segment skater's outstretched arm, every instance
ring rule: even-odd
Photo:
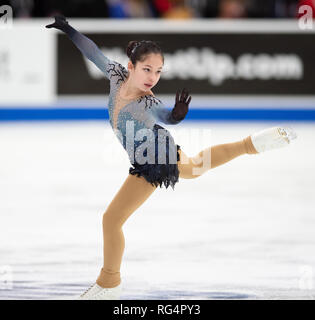
[[[108,71],[106,71],[107,67],[111,60],[106,57],[94,42],[79,32],[71,26],[69,24],[64,16],[55,16],[55,22],[52,24],[46,26],[46,28],[55,28],[62,31],[68,35],[68,36],[82,53],[86,57],[96,65],[105,75],[109,79]]]
[[[188,111],[188,107],[191,100],[191,97],[186,89],[184,88],[181,93],[178,90],[176,94],[175,104],[174,108],[170,111],[166,108],[162,102],[156,105],[152,108],[154,115],[156,119],[166,124],[177,124],[184,119]]]

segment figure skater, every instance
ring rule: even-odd
[[[110,82],[110,88],[108,108],[111,125],[117,137],[127,153],[132,166],[126,179],[107,208],[102,218],[103,234],[103,266],[95,283],[77,298],[87,300],[100,300],[119,299],[121,294],[121,282],[120,271],[125,242],[122,226],[126,221],[150,196],[158,187],[173,188],[180,178],[191,179],[199,177],[210,169],[221,165],[239,156],[246,154],[255,154],[288,145],[296,136],[292,129],[277,127],[272,127],[251,135],[239,141],[209,147],[201,151],[193,157],[188,157],[174,141],[170,133],[155,122],[161,122],[165,124],[174,125],[182,121],[186,116],[191,97],[186,89],[177,91],[174,108],[169,111],[159,99],[155,97],[151,89],[158,83],[164,63],[164,57],[160,47],[153,41],[133,41],[129,42],[126,52],[129,59],[127,71],[120,63],[108,59],[92,41],[69,25],[64,16],[55,16],[55,22],[45,27],[58,29],[66,33],[80,51],[99,68]],[[133,135],[136,131],[136,140]]]

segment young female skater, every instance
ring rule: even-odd
[[[171,111],[167,110],[161,101],[155,97],[151,90],[159,81],[164,62],[163,54],[159,46],[151,41],[130,41],[127,48],[127,54],[129,58],[128,71],[120,64],[107,58],[93,42],[70,26],[64,17],[56,15],[54,23],[46,26],[48,28],[56,28],[66,33],[81,52],[99,68],[110,82],[110,90],[108,108],[110,119],[110,123],[117,137],[127,152],[132,166],[129,170],[129,174],[103,215],[103,266],[95,283],[78,298],[81,299],[119,299],[121,292],[120,270],[125,243],[122,227],[125,222],[150,196],[158,186],[174,187],[179,178],[192,179],[243,154],[255,154],[287,145],[297,136],[292,130],[276,127],[271,128],[258,132],[239,141],[213,146],[201,151],[194,157],[188,157],[174,141],[168,131],[156,123],[177,124],[185,118],[191,98],[186,89],[177,92],[174,107]]]

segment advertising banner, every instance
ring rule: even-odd
[[[277,32],[277,25],[274,21],[275,26],[273,31],[264,31],[265,23],[261,23],[261,29],[256,31],[232,30],[218,31],[192,28],[193,32],[178,30],[161,31],[157,28],[151,28],[150,32],[132,29],[128,31],[128,24],[124,24],[117,30],[111,28],[101,31],[83,33],[89,38],[95,42],[106,56],[127,66],[128,59],[125,53],[125,48],[130,40],[153,40],[160,44],[164,52],[165,62],[161,80],[154,89],[159,94],[173,94],[178,88],[186,87],[196,95],[291,95],[315,95],[315,42],[313,33],[293,32]],[[96,95],[108,93],[109,83],[104,78],[102,74],[91,62],[84,58],[80,52],[73,44],[66,35],[59,33],[58,38],[58,84],[57,91],[59,95]],[[127,30],[122,30],[125,25]]]

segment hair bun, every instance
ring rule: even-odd
[[[134,65],[136,65],[137,61],[142,61],[150,54],[160,54],[164,64],[164,58],[163,53],[161,49],[158,44],[152,41],[148,40],[143,40],[139,41],[130,41],[127,46],[126,51],[126,53],[128,57],[133,64]]]
[[[130,58],[133,50],[141,43],[138,41],[130,41],[128,44],[126,51],[127,56]]]

